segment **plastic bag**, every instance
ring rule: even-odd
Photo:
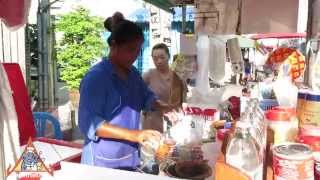
[[[310,67],[312,67],[311,78],[311,86],[314,91],[320,91],[320,51],[318,51],[317,56],[316,54],[315,58],[316,56],[314,64]]]
[[[234,73],[241,73],[243,70],[243,61],[241,49],[240,47],[238,38],[227,39],[227,45],[230,58],[232,65],[232,69]]]
[[[225,76],[225,71],[226,51],[226,43],[221,39],[217,37],[213,37],[211,38],[210,39],[210,54],[209,59],[210,57],[209,64],[209,75],[212,80],[216,83],[222,83],[223,80]]]
[[[210,56],[209,58],[210,53],[209,49],[210,45],[210,41],[208,35],[199,35],[197,43],[197,55],[198,69],[196,81],[196,85],[195,89],[203,96],[207,95],[209,92],[209,80],[208,76],[209,68],[209,62]]]
[[[296,107],[297,103],[298,88],[292,83],[291,78],[290,76],[286,76],[282,77],[279,77],[273,84],[273,89],[275,93],[277,100],[280,106],[283,106]]]
[[[192,115],[182,114],[182,112],[179,116],[180,120],[172,127],[171,126],[170,132],[171,138],[175,141],[177,145],[199,144],[200,144],[202,139],[204,126],[204,121]]]

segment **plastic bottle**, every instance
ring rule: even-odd
[[[249,107],[247,108],[246,109],[246,113],[242,113],[240,119],[240,121],[246,123],[246,124],[248,127],[249,131],[251,135],[254,139],[258,145],[258,147],[256,147],[260,150],[264,146],[263,141],[264,140],[261,124],[253,117],[254,115],[251,109]],[[260,152],[260,154],[263,154],[263,152]]]
[[[259,154],[256,143],[254,139],[250,134],[249,129],[250,128],[247,123],[239,121],[240,122],[237,122],[235,131],[233,136],[228,144],[226,152],[226,163],[241,170],[241,171],[247,175],[253,180],[262,180],[263,175],[262,166],[262,160]]]

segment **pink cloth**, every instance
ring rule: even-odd
[[[0,17],[8,27],[13,28],[15,28],[24,25],[26,21],[30,5],[30,0],[0,0]]]

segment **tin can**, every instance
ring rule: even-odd
[[[314,180],[314,163],[312,151],[308,145],[297,143],[282,143],[284,144],[275,145],[273,148],[273,163],[274,179],[277,180]]]
[[[303,109],[307,94],[308,94],[308,89],[299,89],[298,93],[297,102],[297,107],[296,105],[298,120],[300,117],[300,116],[302,109]]]
[[[299,103],[297,103],[298,107],[297,108],[298,119],[300,120],[299,125],[299,127],[301,127],[305,125],[309,125],[320,126],[320,93],[309,90],[304,96],[305,99],[303,101],[303,95],[301,95],[302,97],[298,99]]]

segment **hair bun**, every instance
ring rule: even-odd
[[[115,12],[112,16],[107,18],[104,22],[104,25],[105,29],[111,32],[112,32],[112,29],[118,24],[122,21],[125,20],[125,19],[122,13],[120,12]]]

